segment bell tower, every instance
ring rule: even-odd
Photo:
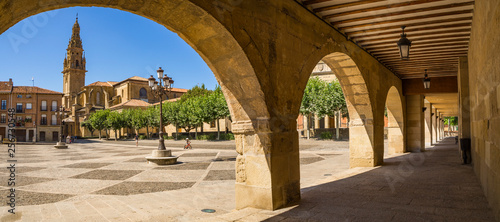
[[[78,14],[75,23],[72,29],[72,35],[70,39],[68,44],[67,53],[64,60],[63,75],[63,93],[64,95],[62,103],[65,108],[71,109],[72,104],[74,103],[73,99],[85,84],[86,62],[84,51],[82,46],[82,42],[80,36],[80,27],[78,21]]]

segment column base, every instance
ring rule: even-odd
[[[148,164],[165,165],[169,165],[176,164],[177,162],[178,157],[176,156],[171,156],[171,150],[154,150],[153,149],[152,154],[153,155],[145,157],[148,162]]]
[[[54,144],[54,148],[59,149],[66,149],[69,147],[64,143],[66,142],[57,142],[55,146]]]

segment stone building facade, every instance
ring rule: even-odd
[[[0,82],[0,139],[7,138],[8,134],[8,109],[12,108],[16,109],[15,114],[16,122],[15,131],[15,135],[18,142],[37,142],[35,141],[49,142],[58,141],[60,135],[61,119],[56,112],[61,103],[62,93],[32,86],[15,86],[11,78],[9,81]]]
[[[118,82],[114,81],[98,81],[85,86],[86,66],[86,60],[80,36],[80,27],[77,18],[73,27],[71,38],[68,45],[66,57],[64,61],[63,76],[63,103],[66,113],[65,123],[67,126],[64,133],[66,135],[86,137],[91,136],[91,132],[80,126],[80,123],[85,120],[94,112],[98,110],[107,109],[115,110],[119,111],[123,109],[138,108],[143,108],[160,101],[154,97],[148,84],[148,80],[142,77],[134,76]],[[188,91],[186,89],[173,88],[166,98],[177,98]]]

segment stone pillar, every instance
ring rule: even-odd
[[[270,128],[269,118],[264,118],[246,122],[233,122],[233,132],[235,136],[236,148],[238,155],[236,159],[236,209],[241,209],[247,207],[252,207],[262,209],[274,210],[300,200],[300,176],[299,161],[298,136],[295,129],[272,132]]]
[[[314,115],[314,129],[319,129],[320,127],[320,118],[316,115]]]
[[[437,113],[436,109],[431,105],[431,125],[432,125],[431,129],[432,141],[432,145],[435,144],[436,144],[437,140],[437,124],[436,126],[437,120],[436,122]]]
[[[304,115],[303,117],[304,127],[304,135],[308,140],[310,137],[310,132],[309,130],[310,128],[308,115]]]
[[[424,104],[425,110],[424,115],[425,119],[424,123],[425,135],[425,146],[431,146],[432,138],[432,136],[431,131],[432,133],[431,124],[431,105],[429,102],[425,102]]]
[[[325,126],[324,128],[327,129],[331,128],[330,127],[330,117],[327,115],[326,115],[324,120]]]
[[[425,150],[425,145],[424,124],[424,113],[421,111],[424,106],[424,101],[422,95],[409,95],[406,97],[407,107],[407,150],[411,152],[420,152]]]
[[[458,82],[459,104],[459,113],[458,124],[459,128],[458,130],[459,138],[470,138],[470,108],[469,89],[469,85],[468,62],[468,57],[459,57],[458,77],[457,78]]]

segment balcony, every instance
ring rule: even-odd
[[[41,106],[40,109],[42,111],[47,111],[47,106]]]
[[[40,122],[40,125],[47,125],[47,120],[46,119],[42,119]]]
[[[22,108],[16,108],[16,113],[24,113],[25,110]]]

